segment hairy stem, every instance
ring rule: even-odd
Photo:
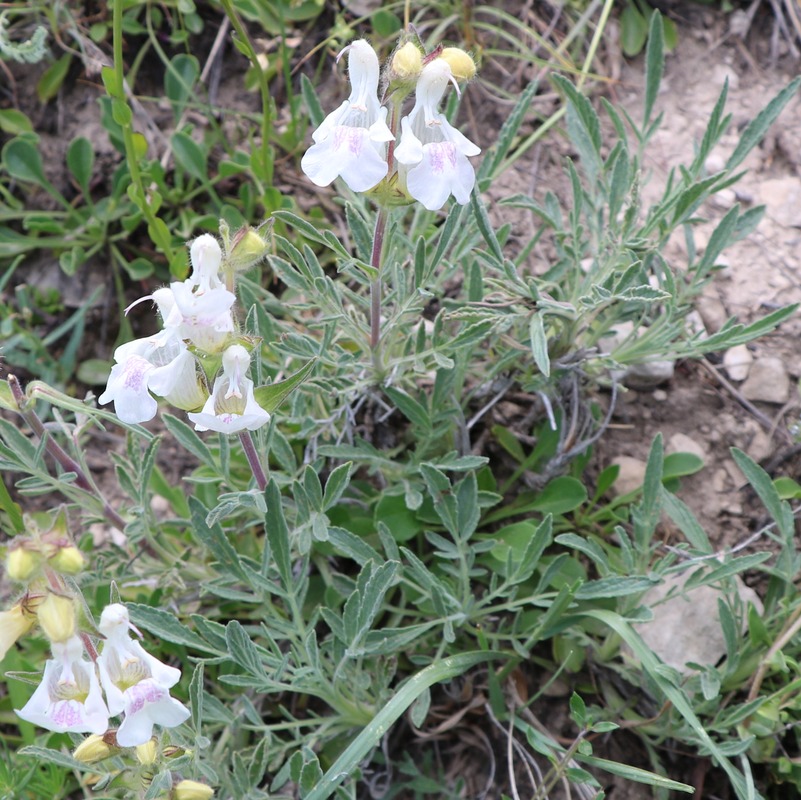
[[[239,433],[239,438],[257,484],[261,491],[265,490],[267,483],[267,478],[263,468],[252,437],[250,431],[246,430]]]
[[[16,377],[9,374],[8,383],[21,415],[32,430],[44,443],[47,451],[65,471],[75,474],[75,486],[96,497],[102,504],[103,515],[107,521],[120,531],[124,531],[126,522],[101,496],[97,488],[82,469],[81,465],[66,452],[52,437],[33,409],[29,407],[29,403]]]

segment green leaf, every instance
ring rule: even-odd
[[[255,399],[261,407],[269,413],[274,413],[292,392],[296,390],[310,375],[316,364],[316,359],[312,359],[299,370],[285,380],[275,383],[257,387],[254,392]]]
[[[30,138],[17,137],[7,142],[2,150],[2,159],[4,167],[11,177],[26,182],[35,183],[45,188],[49,185],[44,173],[41,156],[37,147]]]
[[[692,547],[705,554],[711,554],[713,549],[706,533],[686,504],[672,493],[663,488],[661,500],[662,506],[670,518],[679,528],[685,536]]]
[[[582,482],[575,478],[568,476],[562,476],[550,481],[538,495],[530,507],[542,513],[557,515],[565,514],[576,509],[587,500],[587,492]]]
[[[531,318],[529,330],[530,340],[530,344],[534,360],[539,370],[546,378],[550,376],[550,364],[548,348],[548,342],[544,327],[542,312],[535,312]]]
[[[775,97],[767,105],[746,127],[737,146],[726,164],[726,170],[733,170],[743,161],[748,154],[762,139],[769,128],[777,118],[785,106],[796,93],[801,83],[801,76],[797,77]]]
[[[774,484],[767,472],[763,469],[744,452],[736,448],[732,448],[731,452],[738,467],[743,473],[776,523],[780,531],[785,538],[792,539],[794,526],[792,512],[788,504],[782,501]]]
[[[495,233],[488,215],[485,206],[478,193],[474,191],[471,195],[471,207],[474,213],[478,229],[488,246],[498,265],[502,265],[504,260],[503,251]]]
[[[588,765],[629,780],[663,789],[688,793],[695,793],[695,787],[675,781],[666,777],[648,771],[640,768],[598,757],[582,755],[578,752],[575,757],[579,761]]]
[[[192,55],[180,53],[169,62],[164,78],[164,87],[166,95],[172,103],[174,118],[178,121],[188,101],[192,96],[200,71],[198,59]]]
[[[700,471],[704,466],[704,460],[695,454],[687,452],[669,453],[664,459],[662,470],[662,478],[663,482],[672,478],[676,478],[691,475]]]
[[[2,109],[0,112],[0,131],[10,135],[14,136],[24,133],[33,133],[33,126],[29,118],[22,112],[16,109]]]
[[[176,644],[186,646],[204,652],[210,652],[219,655],[220,653],[212,649],[202,638],[185,626],[171,613],[162,609],[135,603],[128,603],[126,606],[130,614],[131,619],[137,626],[141,626],[160,639]]]
[[[635,56],[641,52],[646,42],[648,27],[645,19],[633,2],[629,2],[620,17],[621,35],[621,46],[624,54],[629,57]]]
[[[65,53],[46,69],[37,83],[36,88],[36,92],[39,100],[43,103],[47,103],[57,95],[66,77],[72,62],[73,57],[71,53]]]
[[[208,181],[207,157],[205,150],[188,135],[180,131],[173,134],[171,142],[176,161],[184,171],[201,183]]]
[[[431,430],[432,424],[428,410],[418,401],[399,389],[389,386],[385,386],[384,391],[389,399],[401,412],[406,418],[416,426],[426,432]]]
[[[309,793],[303,800],[325,800],[333,794],[340,783],[352,774],[362,760],[379,744],[390,728],[422,694],[434,684],[457,677],[473,666],[506,656],[492,651],[477,651],[458,654],[433,663],[407,680],[395,694],[381,708],[372,720],[359,733],[335,761]]]
[[[384,523],[396,542],[405,542],[413,538],[423,530],[422,524],[413,511],[409,509],[404,497],[399,495],[382,495],[375,507],[374,519],[376,524]]]
[[[247,576],[243,568],[236,550],[229,542],[221,526],[217,523],[209,525],[207,521],[208,510],[196,497],[189,497],[189,501],[193,535],[197,541],[207,548],[222,568],[221,572],[234,575],[247,583]]]
[[[268,676],[258,650],[240,623],[236,620],[231,620],[226,626],[225,633],[228,652],[232,660],[249,674],[268,682]]]
[[[169,431],[173,435],[180,445],[200,460],[202,464],[211,468],[216,472],[217,468],[214,457],[208,447],[190,425],[175,416],[166,413],[162,415],[162,420]]]
[[[664,66],[664,55],[663,51],[664,37],[662,17],[658,10],[654,10],[651,17],[646,55],[646,78],[644,100],[644,109],[643,130],[647,128],[658,93],[662,78]]]
[[[583,600],[590,600],[628,596],[646,591],[659,583],[659,579],[652,579],[646,576],[639,576],[623,577],[614,576],[584,583],[575,594],[576,599]]]
[[[284,589],[290,594],[295,583],[292,571],[290,549],[289,532],[283,512],[280,490],[272,477],[265,490],[265,499],[267,506],[267,511],[265,515],[265,526],[266,536],[270,551]]]
[[[67,150],[66,161],[69,169],[78,184],[87,196],[89,192],[89,185],[92,175],[94,163],[94,148],[87,138],[80,136],[71,141]]]

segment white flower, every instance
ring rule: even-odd
[[[191,281],[173,282],[170,288],[174,303],[174,308],[164,326],[175,325],[182,338],[188,339],[200,350],[207,352],[218,352],[235,329],[231,309],[236,299],[235,294],[220,286],[201,291],[193,291]]]
[[[453,81],[450,68],[444,59],[436,59],[424,67],[417,84],[415,104],[410,114],[401,120],[401,139],[395,151],[395,158],[400,165],[399,174],[401,181],[405,180],[410,195],[430,210],[439,210],[452,194],[458,203],[465,205],[475,184],[475,172],[467,157],[479,154],[481,150],[450,124],[438,108],[448,83]]]
[[[250,355],[242,345],[232,345],[224,352],[222,362],[222,375],[216,378],[211,394],[200,412],[188,414],[189,419],[194,422],[196,431],[212,430],[224,433],[235,433],[246,429],[255,430],[270,421],[270,415],[255,400],[253,382],[245,375],[250,362]]]
[[[347,51],[350,83],[352,87],[351,95],[340,107],[329,115],[312,135],[314,143],[302,158],[301,168],[317,186],[327,186],[340,175],[354,192],[366,191],[377,185],[387,174],[386,143],[395,139],[386,123],[387,109],[380,105],[377,95],[380,70],[377,54],[366,40],[355,40],[340,53],[337,60]]]
[[[191,276],[187,281],[192,287],[196,287],[196,294],[201,295],[210,289],[218,288],[224,286],[219,276],[219,271],[222,259],[222,250],[217,240],[211,234],[203,234],[195,239],[190,246],[190,258],[193,269]]]
[[[99,630],[106,638],[97,663],[111,715],[125,714],[116,736],[118,744],[126,748],[143,744],[151,738],[154,724],[170,727],[178,726],[189,718],[190,712],[184,705],[170,696],[169,690],[180,678],[180,670],[164,664],[149,654],[135,641],[130,638],[129,629],[138,632],[130,622],[127,610],[122,604],[113,604],[106,607],[101,616]]]
[[[62,643],[52,642],[53,658],[46,662],[42,681],[22,710],[16,710],[17,715],[23,719],[51,731],[102,734],[108,729],[109,712],[103,699],[94,665],[83,658],[83,643],[75,636]]]

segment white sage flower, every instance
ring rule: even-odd
[[[139,643],[130,638],[129,630],[137,631],[130,621],[127,609],[122,604],[113,604],[106,607],[102,613],[98,628],[106,638],[97,662],[101,682],[107,698],[109,712],[112,716],[123,714],[123,720],[116,734],[117,742],[121,747],[131,747],[143,744],[151,738],[155,723],[165,727],[177,727],[189,718],[190,712],[183,704],[170,696],[169,690],[180,678],[181,670],[164,664],[146,652]]]
[[[235,433],[245,430],[255,430],[270,421],[270,414],[255,401],[253,381],[245,375],[250,363],[250,354],[242,345],[232,345],[224,351],[222,361],[222,374],[216,378],[211,394],[200,412],[187,414],[189,418],[194,424],[197,431],[212,430],[224,433]]]
[[[301,169],[317,186],[327,186],[340,175],[353,192],[363,192],[375,187],[387,174],[387,143],[395,139],[386,122],[387,109],[381,106],[377,96],[380,71],[378,56],[366,40],[356,40],[341,51],[337,60],[347,53],[350,80],[352,89],[349,99],[327,117],[312,135],[314,143],[301,159]]]
[[[84,649],[80,638],[73,636],[63,642],[52,642],[53,658],[46,661],[42,681],[24,707],[16,712],[19,717],[50,731],[103,734],[108,728],[109,712],[102,696],[94,665],[83,657]]]
[[[467,203],[475,183],[475,172],[467,157],[480,154],[480,149],[449,123],[445,116],[437,110],[449,82],[455,83],[448,63],[443,59],[436,59],[424,67],[417,82],[415,104],[411,112],[401,120],[401,137],[395,152],[395,158],[399,164],[399,176],[401,183],[405,182],[409,194],[429,210],[439,210],[451,195],[462,205]]]
[[[222,251],[220,245],[215,237],[209,234],[203,234],[192,241],[190,248],[190,259],[192,266],[192,273],[187,281],[199,296],[209,290],[224,287],[223,283],[219,276],[219,272],[222,260]]]

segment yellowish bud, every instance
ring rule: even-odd
[[[80,762],[87,764],[95,763],[103,760],[119,752],[119,748],[114,747],[107,742],[104,735],[97,735],[93,734],[88,737],[77,747],[73,753],[73,757]]]
[[[397,49],[391,61],[391,80],[398,80],[402,81],[413,80],[419,75],[422,70],[422,56],[418,47],[409,41]]]
[[[148,766],[154,763],[158,755],[158,750],[156,740],[152,738],[143,744],[136,746],[135,750],[138,761],[144,766]]]
[[[214,794],[213,788],[205,784],[196,781],[188,780],[181,780],[175,787],[173,793],[174,800],[210,800]]]
[[[30,630],[36,621],[36,615],[20,602],[15,605],[9,610],[0,612],[0,661],[4,658],[6,654],[19,638]]]
[[[50,593],[39,607],[37,612],[39,625],[51,642],[63,643],[76,634],[76,624],[75,605],[72,598]]]
[[[34,552],[24,547],[17,547],[9,552],[6,559],[6,571],[9,578],[18,582],[25,582],[35,574],[41,563],[41,557],[38,552]]]
[[[70,575],[75,575],[82,571],[85,564],[85,560],[80,550],[72,544],[64,547],[60,547],[55,554],[50,560],[50,564],[56,571]]]
[[[241,272],[246,271],[260,262],[269,253],[270,248],[266,239],[256,230],[248,226],[244,226],[234,234],[231,244],[231,248],[226,258],[226,262],[229,268],[235,272]]]
[[[445,47],[439,56],[448,63],[452,74],[458,81],[469,81],[476,75],[476,65],[472,57],[465,51],[460,48],[452,47]]]

